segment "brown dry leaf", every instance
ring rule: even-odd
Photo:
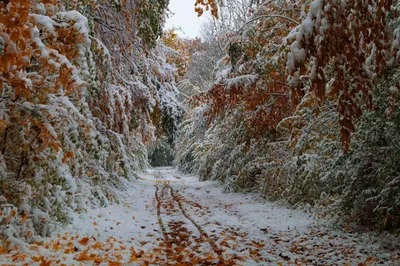
[[[34,262],[37,262],[41,261],[41,257],[39,257],[33,256],[32,259]]]
[[[25,261],[25,260],[28,256],[25,254],[17,254],[12,256],[13,260],[13,262],[18,261]]]
[[[108,265],[111,266],[120,266],[123,264],[119,263],[121,262],[109,261]]]
[[[51,266],[52,265],[52,261],[48,260],[49,261],[45,260],[42,256],[40,266]]]
[[[82,238],[80,241],[77,242],[80,243],[82,245],[87,245],[87,244],[89,240],[89,238],[87,237]]]
[[[100,242],[96,242],[94,245],[93,244],[91,248],[94,249],[101,249],[102,248],[102,244]]]
[[[0,254],[4,254],[9,253],[2,247],[0,247]]]
[[[84,250],[82,253],[81,253],[77,259],[77,261],[85,261],[90,260],[92,259],[88,256],[87,252],[88,254],[89,249]]]
[[[137,261],[137,257],[135,252],[135,255],[133,252],[130,257],[130,258],[129,262],[132,263]]]
[[[74,248],[67,248],[66,250],[65,248],[64,254],[70,254],[74,253]]]
[[[25,223],[25,222],[28,218],[29,216],[26,214],[20,217],[21,218],[21,222],[24,223]]]
[[[8,216],[6,218],[4,222],[4,226],[8,225],[9,222],[11,218],[13,218],[15,216],[16,212],[15,210],[12,210]]]
[[[117,253],[118,254],[114,254],[114,257],[118,259],[118,260],[122,260],[122,258],[121,254]]]
[[[99,224],[97,222],[93,222],[93,225],[96,226]]]
[[[380,261],[376,258],[372,257],[368,257],[365,262],[371,263],[376,262]]]
[[[0,130],[3,131],[4,131],[7,126],[7,125],[5,120],[0,120]]]

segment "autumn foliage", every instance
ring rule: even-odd
[[[190,41],[188,40],[181,39],[175,29],[172,29],[165,31],[162,37],[162,42],[167,48],[166,54],[166,58],[168,63],[175,66],[177,68],[176,79],[182,78],[186,73],[189,61],[189,51]]]
[[[213,16],[217,18],[218,18],[218,4],[217,0],[196,0],[195,7],[195,11],[198,15],[199,17],[203,15],[204,11],[204,10],[209,11],[210,11]]]
[[[179,112],[175,98],[174,77],[171,66],[164,61],[154,60],[161,53],[156,48],[165,7],[160,7],[152,13],[153,17],[150,22],[138,15],[137,1],[124,1],[112,3],[105,1],[0,1],[0,221],[1,226],[10,225],[2,233],[2,239],[18,237],[31,242],[38,235],[48,235],[59,223],[68,223],[73,212],[83,212],[92,207],[104,206],[118,199],[114,192],[124,187],[129,180],[135,179],[135,172],[147,165],[147,151],[145,145],[157,140],[156,129],[159,135],[166,134],[163,123],[171,127],[171,134]],[[169,106],[162,119],[168,116],[169,121],[152,121],[151,112]],[[139,37],[137,22],[155,32],[146,39]],[[157,3],[142,1],[148,9]],[[119,25],[115,25],[115,17],[119,18]],[[121,33],[120,26],[128,29]]]
[[[301,1],[238,1],[229,8],[214,0],[219,19],[214,25],[221,25],[221,32],[217,32],[215,38],[224,45],[226,56],[216,63],[214,84],[192,99],[192,109],[181,127],[181,143],[178,154],[178,160],[182,169],[198,173],[202,179],[213,179],[223,181],[227,191],[257,191],[272,199],[284,198],[293,204],[318,203],[328,206],[358,225],[376,226],[380,228],[399,228],[398,179],[394,165],[397,157],[396,144],[397,134],[390,134],[398,125],[399,85],[398,80],[399,22],[398,3],[390,0],[343,1],[325,0]],[[382,161],[378,153],[391,160]],[[205,7],[210,2],[199,2]]]
[[[291,47],[289,54],[288,68],[290,76],[290,84],[293,88],[293,103],[298,103],[303,94],[301,87],[300,76],[308,75],[310,79],[310,89],[316,96],[319,102],[329,99],[337,99],[337,111],[340,116],[339,121],[341,129],[343,147],[345,152],[349,151],[351,134],[355,131],[353,118],[361,117],[363,102],[368,108],[372,108],[372,95],[371,90],[387,68],[395,62],[394,57],[398,48],[392,46],[394,37],[387,25],[387,17],[391,10],[393,1],[389,0],[371,1],[360,1],[354,0],[342,5],[335,1],[316,1],[311,4],[308,16],[293,34],[288,37]],[[329,82],[329,90],[325,89]]]

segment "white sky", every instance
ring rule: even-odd
[[[185,34],[183,36],[194,38],[200,35],[200,26],[204,20],[204,15],[200,19],[197,15],[194,10],[194,6],[195,0],[170,0],[169,9],[175,14],[167,20],[165,27],[167,29],[174,27],[181,27]]]

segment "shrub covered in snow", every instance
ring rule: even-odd
[[[136,15],[130,16],[114,3],[107,1],[22,1],[0,2],[0,212],[0,231],[8,239],[35,240],[38,235],[48,235],[56,225],[69,222],[73,212],[84,212],[92,207],[105,206],[114,201],[118,201],[118,191],[125,188],[126,182],[135,180],[137,171],[147,166],[147,145],[164,135],[170,136],[175,134],[177,121],[182,112],[176,99],[176,89],[174,83],[174,67],[166,63],[161,45],[154,49],[147,49],[144,43],[150,41],[150,47],[155,47],[160,31],[155,31],[151,41],[138,38]],[[116,1],[127,10],[141,12],[137,8],[138,0]],[[159,23],[157,27],[161,27],[164,8],[157,8],[157,20],[150,23]],[[164,113],[160,120],[153,119],[152,114],[160,110]],[[13,240],[12,244],[21,243]]]
[[[399,209],[398,152],[399,80],[397,76],[399,65],[398,3],[390,1],[344,1],[324,0],[302,1],[238,1],[249,9],[248,18],[243,19],[238,10],[219,6],[218,10],[220,21],[214,24],[226,26],[226,20],[233,23],[216,33],[218,39],[223,40],[226,57],[215,65],[217,70],[214,85],[192,99],[193,110],[187,112],[187,117],[181,126],[180,141],[177,160],[181,169],[199,174],[203,180],[214,179],[226,183],[226,191],[258,191],[261,195],[274,199],[284,198],[293,204],[320,204],[327,205],[342,217],[359,225],[390,229],[400,228]]]

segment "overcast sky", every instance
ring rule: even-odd
[[[195,0],[170,0],[169,9],[175,14],[168,19],[165,28],[169,29],[173,27],[181,27],[185,34],[184,36],[193,38],[199,36],[200,26],[205,17],[199,18],[194,10],[194,6]]]

